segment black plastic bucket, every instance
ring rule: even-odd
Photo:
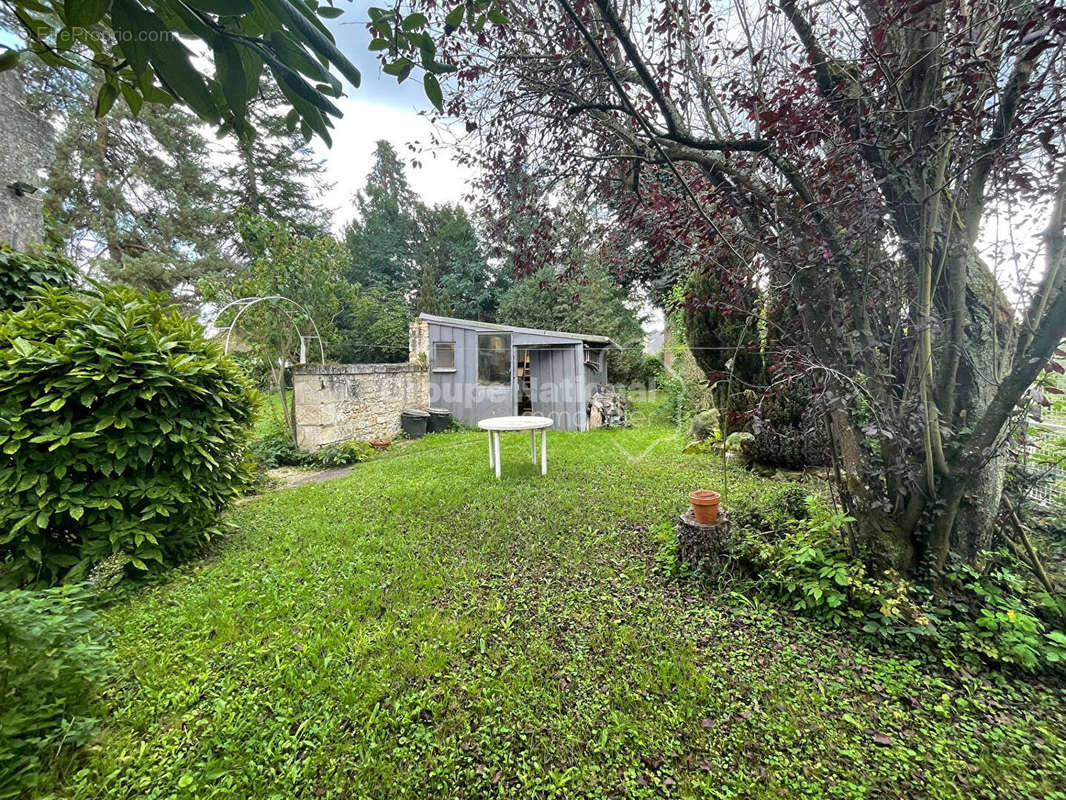
[[[430,417],[428,427],[428,432],[435,433],[445,431],[449,429],[451,425],[451,413],[448,409],[434,408],[428,409]]]
[[[420,409],[412,408],[402,410],[401,417],[401,424],[403,432],[411,439],[416,439],[421,437],[426,434],[430,416],[429,412]]]

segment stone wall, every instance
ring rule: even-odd
[[[22,250],[27,244],[43,242],[44,228],[42,211],[44,174],[54,155],[52,127],[27,107],[25,91],[15,69],[0,72],[0,201],[0,242]],[[18,182],[38,189],[34,192],[25,192],[20,195],[8,186]]]
[[[401,432],[401,410],[411,407],[426,408],[429,404],[429,376],[425,365],[415,363],[397,364],[304,365],[294,368],[293,377],[298,446],[306,451],[331,443],[353,439],[363,440],[392,437]]]
[[[429,325],[427,321],[416,317],[409,325],[409,358],[412,363],[418,363],[429,366]]]

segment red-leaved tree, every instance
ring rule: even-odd
[[[725,288],[715,299],[738,314],[762,314],[774,382],[804,379],[826,404],[834,448],[860,532],[871,553],[908,570],[923,562],[943,568],[952,552],[970,560],[989,546],[1004,475],[1003,449],[1018,403],[1066,334],[1066,303],[1063,226],[1066,203],[1066,10],[1055,0],[879,0],[713,4],[702,0],[534,0],[506,6],[507,24],[468,28],[444,39],[438,57],[459,67],[445,111],[467,122],[469,154],[485,168],[487,195],[502,206],[517,162],[541,190],[560,198],[585,193],[631,238],[634,267],[653,279],[655,273],[698,269]],[[754,285],[765,295],[757,304],[730,301],[729,288]],[[452,4],[424,0],[414,5],[442,20]]]

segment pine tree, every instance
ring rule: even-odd
[[[230,161],[221,172],[226,189],[225,204],[232,220],[242,216],[263,217],[282,223],[295,234],[313,237],[329,231],[329,217],[319,204],[320,197],[330,186],[324,182],[324,163],[317,159],[299,132],[289,129],[286,119],[287,102],[272,82],[264,82],[258,97],[249,104],[249,119],[255,130],[255,136],[233,140],[234,151]],[[243,251],[243,242],[237,248]]]
[[[368,176],[366,186],[355,198],[359,216],[346,227],[344,235],[350,258],[348,278],[364,287],[375,287],[388,292],[399,292],[405,297],[411,297],[421,283],[421,275],[412,255],[417,231],[417,199],[404,174],[404,165],[389,142],[381,140],[376,145],[374,165]]]
[[[64,242],[71,256],[85,271],[146,290],[172,293],[177,299],[192,299],[195,281],[207,275],[231,272],[235,266],[219,247],[227,218],[219,197],[219,178],[211,163],[210,151],[196,118],[178,107],[146,106],[138,117],[116,111],[106,118],[95,119],[88,94],[80,104],[71,104],[63,119],[64,127],[56,146],[56,157],[48,176],[48,194],[45,207],[55,226],[54,234]]]

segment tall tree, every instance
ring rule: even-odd
[[[308,141],[315,134],[331,145],[330,128],[342,112],[331,100],[343,96],[344,85],[334,71],[358,89],[362,74],[339,49],[326,21],[338,19],[344,10],[332,3],[256,2],[241,0],[0,0],[0,14],[8,30],[22,37],[22,43],[0,42],[0,71],[16,67],[25,50],[63,71],[83,73],[99,88],[95,104],[99,116],[106,115],[120,98],[135,115],[145,104],[183,103],[203,120],[244,137],[251,133],[255,120],[249,120],[248,105],[264,74],[271,73],[290,107],[288,117]],[[420,71],[426,96],[439,111],[444,107],[439,77],[456,69],[438,58],[435,37],[444,37],[464,25],[480,31],[508,22],[497,0],[479,0],[452,10],[439,29],[429,30],[429,19],[423,14],[401,15],[398,8],[368,7],[369,49],[377,54],[385,72],[401,81]]]
[[[56,157],[48,176],[48,194],[45,207],[72,257],[83,268],[142,289],[173,293],[177,299],[190,299],[195,281],[206,275],[233,271],[233,264],[221,251],[220,242],[226,219],[220,200],[218,177],[211,162],[209,147],[199,130],[199,120],[178,107],[156,106],[145,108],[139,117],[122,113],[95,119],[88,97],[79,106],[72,106],[63,118],[64,128],[56,147]]]
[[[255,303],[243,311],[240,305],[234,306],[218,324],[231,324],[239,312],[239,331],[259,359],[269,367],[275,388],[279,394],[284,416],[295,440],[295,410],[288,403],[286,365],[299,362],[302,349],[307,348],[308,358],[315,358],[336,335],[336,318],[351,294],[343,278],[344,248],[331,234],[308,237],[292,230],[286,223],[262,217],[243,217],[238,223],[249,251],[258,254],[233,283],[209,298],[217,302],[263,298],[278,298]]]
[[[727,270],[749,271],[800,308],[795,335],[778,339],[774,375],[807,374],[831,400],[834,445],[850,476],[846,489],[869,551],[910,570],[922,562],[941,569],[953,553],[969,560],[989,546],[1003,478],[1003,447],[1017,403],[1066,334],[1066,95],[1066,9],[1054,0],[908,3],[897,0],[712,4],[688,0],[636,2],[543,0],[511,7],[511,23],[491,37],[455,36],[442,56],[457,63],[462,91],[448,105],[480,133],[476,154],[490,165],[507,164],[519,153],[560,192],[591,186],[623,219],[636,207],[680,248],[699,248]],[[1045,213],[1029,252],[1012,253],[995,235],[996,218],[1013,213],[1015,223]],[[1030,264],[1039,249],[1043,267],[1007,276],[1002,271],[1014,263]],[[487,173],[497,199],[506,187]]]
[[[435,206],[420,206],[418,210],[419,237],[416,247],[416,257],[422,272],[422,284],[417,301],[417,311],[429,311],[425,296],[433,296],[439,313],[447,313],[466,319],[493,321],[501,295],[510,284],[509,275],[498,262],[493,267],[488,263],[466,209],[456,204],[442,204]]]
[[[242,215],[261,216],[284,223],[293,231],[301,235],[314,236],[329,231],[329,218],[318,202],[326,188],[323,162],[316,158],[299,132],[291,128],[286,118],[287,107],[285,99],[272,81],[263,80],[257,96],[249,101],[248,115],[255,132],[246,137],[232,137],[233,159],[222,169],[222,178],[225,188],[225,203],[231,218],[235,219]]]
[[[355,197],[358,215],[345,229],[344,236],[349,253],[348,279],[365,287],[375,287],[388,292],[398,292],[407,297],[411,297],[419,285],[421,277],[415,263],[413,249],[417,232],[416,211],[417,199],[404,174],[404,166],[390,142],[381,139],[376,146],[373,165],[364,188]]]
[[[497,322],[532,328],[608,336],[623,349],[609,351],[608,376],[612,382],[626,383],[638,378],[643,358],[643,331],[640,318],[624,290],[616,284],[600,263],[590,259],[565,271],[558,268],[545,267],[513,284],[501,298]]]

